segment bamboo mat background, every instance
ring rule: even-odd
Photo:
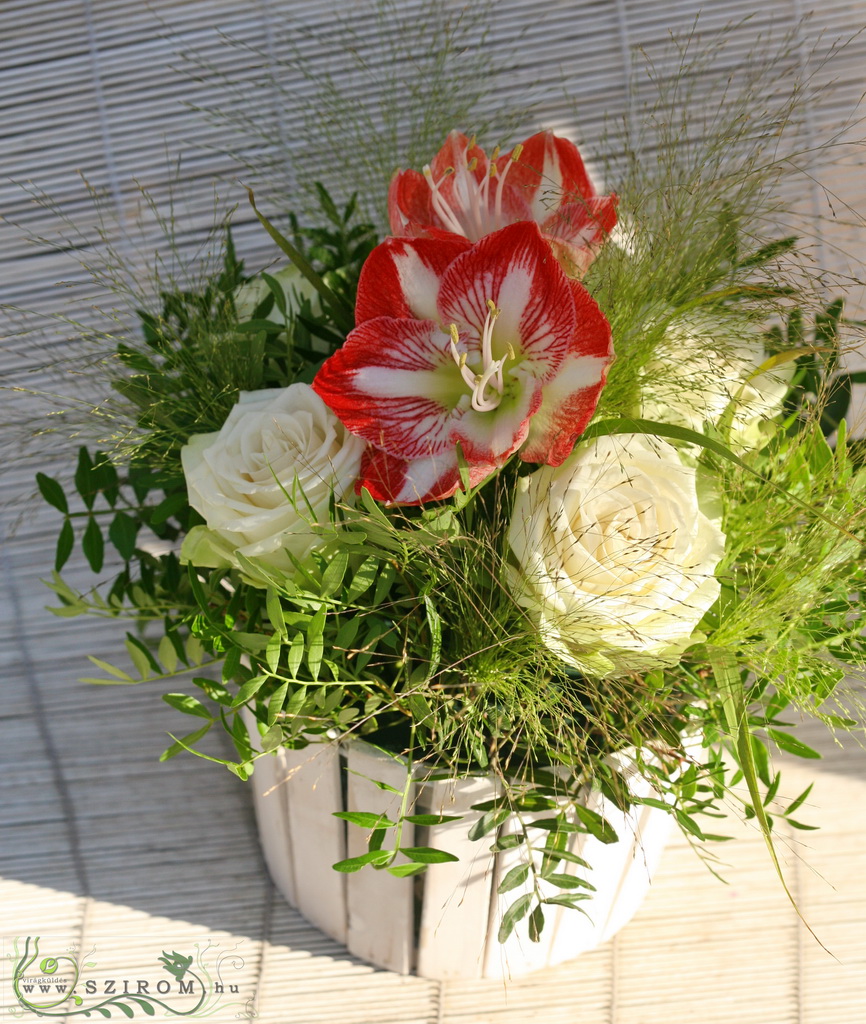
[[[851,740],[843,751],[806,728],[802,737],[825,750],[824,761],[804,763],[781,757],[784,796],[793,797],[815,778],[815,788],[800,816],[821,831],[790,834],[782,847],[789,884],[808,922],[830,952],[820,949],[786,902],[757,831],[732,819],[726,824],[738,840],[717,849],[726,885],[715,880],[681,836],[671,842],[652,892],[634,922],[604,947],[570,964],[510,983],[435,983],[371,969],[313,929],[277,895],[266,877],[243,784],[215,766],[189,758],[162,765],[156,760],[178,719],[148,685],[107,691],[82,685],[87,653],[123,662],[122,639],[110,621],[56,619],[43,610],[51,595],[37,582],[50,573],[58,517],[32,498],[35,468],[58,474],[70,461],[45,437],[29,440],[26,419],[45,408],[26,395],[4,393],[0,646],[0,939],[5,957],[15,936],[41,935],[46,949],[76,944],[120,977],[141,978],[161,951],[209,944],[243,959],[230,970],[234,1005],[209,1018],[220,1023],[254,1011],[267,1024],[518,1024],[538,1018],[550,1024],[843,1024],[866,1021],[866,755]],[[132,224],[139,204],[133,175],[163,197],[168,153],[189,150],[181,175],[194,186],[183,245],[197,245],[209,222],[209,182],[232,175],[233,162],[215,149],[220,133],[182,105],[190,86],[166,71],[181,43],[220,61],[216,25],[266,43],[270,18],[282,8],[321,26],[330,15],[327,3],[223,0],[158,0],[147,7],[134,0],[1,0],[0,17],[0,211],[23,228],[0,223],[0,302],[95,321],[92,305],[101,299],[68,256],[29,245],[22,233],[51,234],[57,223],[11,182],[31,179],[57,199],[93,239],[94,212],[74,172],[79,169],[104,192],[120,224]],[[590,141],[604,114],[628,108],[623,55],[688,25],[698,5],[630,0],[539,4],[510,0],[496,6],[493,46],[521,47],[512,75],[495,96],[498,103],[549,87],[543,123],[561,127],[574,113],[552,86],[564,65],[582,102],[581,132]],[[803,213],[832,204],[836,217],[817,236],[817,259],[840,272],[859,274],[865,248],[863,230],[845,207],[866,210],[862,150],[825,160],[818,186],[803,189]],[[36,390],[55,387],[67,344],[64,326],[48,324],[39,339],[17,333],[19,318],[7,317],[1,358],[4,384]],[[860,37],[819,73],[838,82],[834,99],[812,105],[804,125],[806,133],[844,124],[863,88],[866,42]],[[833,2],[822,5],[809,45],[825,25],[834,36],[866,25],[866,4]],[[779,0],[761,7],[761,24],[794,27],[804,12],[801,3]],[[266,265],[272,254],[242,215],[237,238],[252,267]],[[726,24],[754,4],[704,3],[709,26]],[[3,961],[0,1021],[8,1016],[8,960]],[[66,376],[64,389],[88,398],[87,381]],[[86,586],[89,574],[78,563],[68,575]],[[157,235],[145,215],[144,252]]]

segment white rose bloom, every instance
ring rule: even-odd
[[[191,505],[206,519],[206,527],[194,527],[183,544],[182,558],[199,566],[223,567],[236,564],[235,552],[281,569],[292,570],[292,562],[286,551],[302,561],[321,540],[312,524],[329,522],[328,508],[332,492],[339,501],[352,498],[366,442],[349,433],[308,384],[296,383],[287,388],[243,392],[219,432],[193,436],[180,453]]]
[[[643,390],[641,417],[703,432],[704,420],[717,424],[730,403],[735,402],[729,437],[731,446],[739,450],[764,446],[772,433],[771,419],[780,413],[795,370],[792,361],[751,377],[768,358],[760,338],[730,340],[726,339],[715,340],[709,333],[709,327],[688,323],[669,328],[653,359],[645,366],[646,383]]]
[[[511,576],[517,598],[537,620],[542,637],[555,653],[577,669],[597,676],[644,670],[678,661],[683,651],[699,638],[694,629],[718,596],[720,586],[713,573],[724,554],[725,540],[713,507],[715,497],[695,468],[684,464],[677,449],[663,440],[639,434],[600,437],[580,444],[560,467],[545,467],[520,481],[508,538],[522,571]]]
[[[286,310],[289,315],[298,310],[304,298],[310,300],[313,312],[320,311],[318,293],[314,287],[292,263],[283,268],[269,273],[281,287],[286,297]],[[238,287],[234,294],[235,309],[239,323],[251,319],[256,308],[271,292],[267,283],[261,276],[256,276]],[[287,324],[287,317],[283,316],[275,303],[267,318],[271,322],[283,325]]]

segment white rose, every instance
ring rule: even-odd
[[[795,370],[793,360],[753,376],[768,357],[760,338],[713,338],[710,326],[696,323],[680,323],[669,328],[654,357],[645,367],[641,414],[643,418],[685,427],[703,433],[704,421],[718,424],[730,403],[734,403],[728,438],[730,445],[739,450],[764,446],[773,432],[771,420],[780,413]]]
[[[319,312],[318,292],[292,263],[284,268],[268,273],[280,286],[285,296],[287,313],[289,317],[300,308],[303,299],[310,300],[313,313]],[[267,282],[261,276],[256,276],[238,287],[234,294],[235,310],[239,323],[251,319],[256,308],[271,292]],[[283,315],[275,304],[266,318],[273,323],[284,325],[288,322],[288,317]]]
[[[696,469],[683,463],[677,448],[658,438],[636,434],[600,437],[580,444],[560,467],[545,467],[520,481],[508,538],[523,573],[512,575],[517,599],[534,615],[546,644],[569,664],[589,674],[601,676],[677,663],[683,651],[699,638],[694,630],[721,590],[713,572],[724,554],[725,540],[713,507],[715,497]]]
[[[223,567],[236,564],[235,552],[281,569],[292,570],[292,562],[287,553],[302,561],[321,540],[312,524],[329,522],[328,508],[332,492],[339,501],[352,497],[366,443],[349,432],[308,384],[296,383],[287,388],[243,392],[219,432],[193,436],[180,453],[191,505],[206,519],[206,527],[194,527],[181,548],[184,560],[203,566]]]

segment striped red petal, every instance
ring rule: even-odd
[[[594,412],[614,356],[610,325],[586,289],[578,281],[570,280],[576,316],[575,327],[569,352],[553,378],[545,383],[540,406],[531,419],[528,439],[518,453],[523,461],[559,466],[570,454],[576,440],[586,428]]]
[[[379,316],[402,318],[431,319],[437,318],[437,304],[440,281],[445,272],[458,255],[471,247],[471,242],[459,236],[451,235],[441,239],[421,238],[388,238],[374,249],[364,264],[360,276],[355,311],[356,325]]]

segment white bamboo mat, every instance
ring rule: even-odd
[[[45,454],[23,458],[21,424],[34,406],[2,391],[0,398],[3,521],[24,517],[14,538],[0,531],[0,953],[8,954],[13,937],[39,934],[48,953],[75,944],[117,977],[141,978],[164,949],[186,951],[197,942],[244,959],[225,975],[239,990],[214,1022],[232,1021],[250,1004],[266,1024],[709,1024],[866,1024],[866,757],[856,746],[821,762],[784,764],[783,791],[793,797],[814,777],[816,789],[800,816],[822,830],[793,835],[785,858],[789,882],[805,916],[831,953],[824,952],[799,923],[778,885],[759,835],[733,822],[739,841],[717,848],[727,886],[715,880],[681,838],[671,844],[650,897],[634,922],[610,944],[570,964],[511,983],[443,984],[395,976],[360,963],[313,929],[276,895],[264,872],[247,795],[240,783],[217,766],[186,758],[161,766],[156,758],[179,720],[149,685],[108,691],[79,684],[87,652],[123,660],[122,645],[111,622],[55,619],[43,610],[51,595],[36,582],[50,570],[58,517],[25,502],[36,467],[55,473]],[[90,319],[83,276],[66,257],[32,247],[8,221],[50,236],[57,225],[11,182],[31,179],[60,201],[91,241],[95,217],[74,172],[81,170],[105,195],[119,223],[129,229],[139,207],[133,176],[164,200],[168,164],[183,148],[195,199],[183,218],[192,247],[210,222],[210,182],[233,168],[217,150],[221,134],[181,105],[191,89],[165,71],[185,47],[224,64],[239,58],[213,43],[217,26],[266,47],[272,17],[282,11],[325,26],[335,5],[321,0],[0,0],[0,215],[0,301]],[[605,118],[626,110],[627,54],[638,46],[657,54],[671,29],[686,30],[700,7],[709,30],[757,10],[735,39],[744,54],[766,27],[794,27],[809,6],[799,0],[685,0],[501,0],[486,43],[518,55],[494,102],[545,96],[540,119],[555,129],[578,127],[590,150]],[[828,187],[804,186],[801,209],[834,214],[817,239],[816,259],[842,273],[862,273],[866,233],[845,205],[866,209],[862,156],[833,151],[819,174]],[[863,87],[866,40],[862,35],[818,73],[838,82],[835,94],[810,106],[804,129],[810,138],[834,125],[849,139],[863,130],[842,126]],[[4,383],[39,389],[59,382],[38,368],[69,350],[63,327],[49,331],[41,350],[1,323],[0,366]],[[832,38],[866,25],[864,0],[825,0],[794,56],[804,62],[825,27]],[[273,254],[242,211],[237,239],[253,267],[265,266]],[[198,103],[214,102],[220,85],[208,78],[193,90]],[[567,104],[555,84],[564,74],[579,105]],[[298,133],[297,111],[283,109],[285,131]],[[3,980],[0,1020],[8,1019],[8,978]],[[131,238],[113,229],[113,238],[130,257]],[[145,217],[144,249],[159,235]],[[363,8],[354,0],[338,7],[348,13]],[[81,380],[61,380],[65,394]]]

